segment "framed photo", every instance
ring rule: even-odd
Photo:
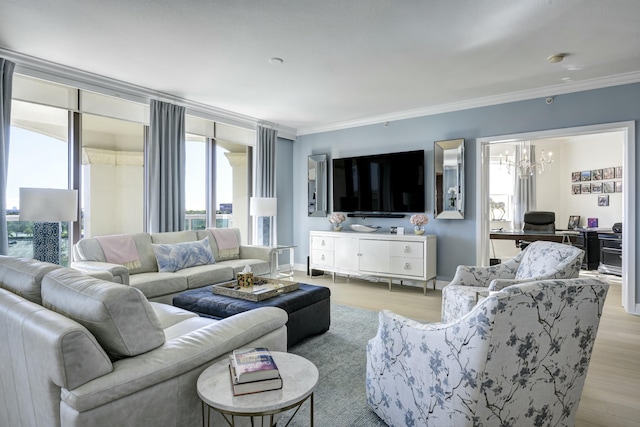
[[[623,178],[622,173],[622,166],[619,166],[615,168],[615,178],[617,179],[621,179]]]
[[[598,226],[598,218],[588,218],[588,228],[597,228]]]
[[[623,188],[622,181],[615,181],[615,192],[617,193],[621,193]]]
[[[615,175],[615,168],[611,167],[607,168],[604,168],[603,171],[603,179],[614,179]]]
[[[580,182],[581,180],[581,173],[579,172],[572,172],[571,178],[572,182]]]
[[[591,173],[592,180],[602,180],[603,178],[603,169],[594,169],[596,170],[592,170],[592,175]]]
[[[581,181],[591,181],[591,171],[582,171],[581,174]]]
[[[581,194],[590,194],[591,192],[591,184],[581,184]]]
[[[568,225],[568,229],[571,230],[572,230],[578,227],[579,225],[580,220],[580,216],[573,215],[569,217]]]
[[[603,182],[603,192],[606,193],[614,193],[615,191],[615,182],[613,181],[609,181],[607,182]]]
[[[581,184],[572,184],[572,194],[576,195],[577,194],[581,194]]]
[[[600,206],[604,207],[609,206],[609,195],[599,195],[598,198],[598,206]]]
[[[602,193],[602,182],[594,183],[592,181],[591,188],[591,193],[596,193],[594,194],[601,193]]]

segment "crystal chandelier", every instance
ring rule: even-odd
[[[552,152],[546,154],[544,149],[541,150],[541,158],[535,162],[531,160],[532,156],[531,155],[532,150],[530,141],[520,141],[519,151],[520,153],[520,160],[516,161],[514,155],[513,160],[509,158],[509,152],[505,151],[504,155],[500,155],[500,166],[504,165],[508,168],[508,172],[511,173],[511,168],[516,169],[520,178],[528,178],[533,175],[537,171],[540,175],[544,170],[544,165],[553,163]]]

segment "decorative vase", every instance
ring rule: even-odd
[[[336,231],[341,231],[343,227],[342,226],[341,224],[337,224],[333,226],[333,230]]]
[[[424,227],[419,225],[415,225],[417,226],[414,226],[414,233],[418,235],[421,235],[425,233]]]

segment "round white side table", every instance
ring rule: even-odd
[[[202,372],[197,381],[197,391],[203,403],[203,425],[209,426],[211,409],[221,413],[229,425],[235,426],[235,417],[270,417],[270,425],[274,426],[274,415],[281,412],[297,407],[294,416],[305,401],[310,400],[310,425],[314,426],[314,405],[313,394],[318,382],[319,374],[315,364],[302,357],[289,353],[272,351],[272,354],[280,372],[283,382],[282,389],[237,396],[233,395],[229,369],[229,360],[225,359],[217,362]]]

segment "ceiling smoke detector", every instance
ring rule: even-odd
[[[555,54],[548,57],[547,60],[551,63],[558,63],[562,61],[567,55],[568,54],[560,53],[559,54]]]

